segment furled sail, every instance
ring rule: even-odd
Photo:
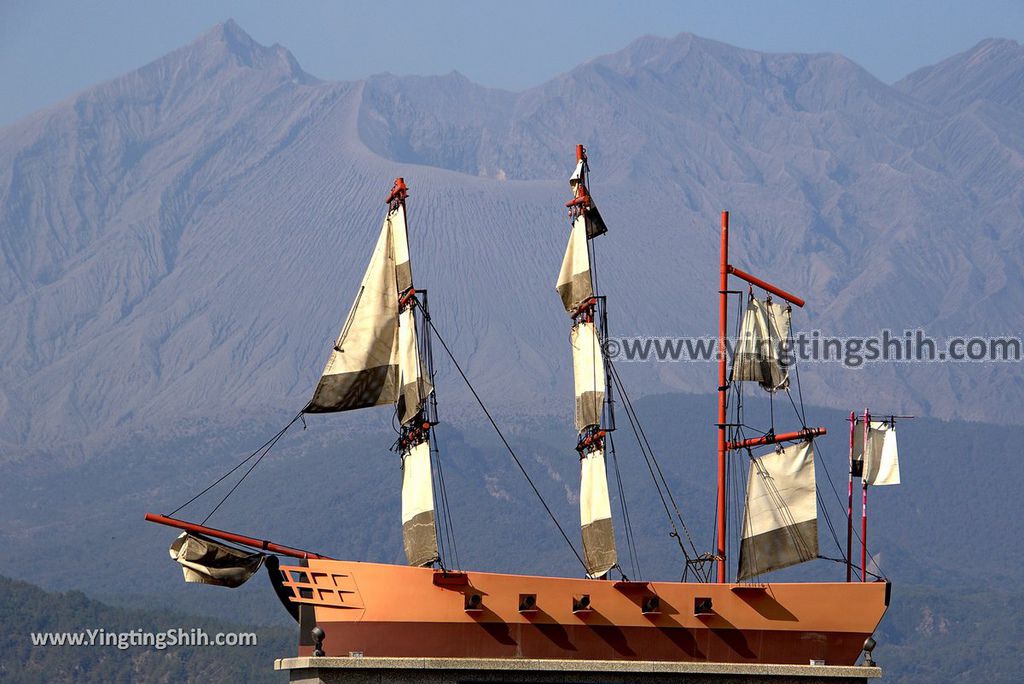
[[[588,575],[592,577],[601,577],[617,564],[617,558],[608,487],[604,451],[601,446],[590,451],[581,453],[581,480],[580,503],[582,538]]]
[[[870,421],[868,433],[868,448],[864,450],[864,431],[862,426],[857,428],[854,433],[853,465],[855,474],[860,474],[865,484],[872,485],[900,485],[900,477],[896,430],[895,425],[888,422]]]
[[[169,551],[170,557],[182,566],[184,578],[187,583],[199,583],[234,588],[240,586],[259,570],[263,563],[265,556],[261,553],[248,552],[211,539],[202,535],[185,532],[178,536],[170,546]]]
[[[426,400],[432,389],[420,359],[415,316],[411,306],[400,313],[399,330],[399,360],[402,392],[398,405],[399,419],[402,425],[402,514],[404,550],[409,564],[415,566],[429,566],[439,559],[436,534],[429,435],[429,423],[425,424],[422,412]]]
[[[396,350],[398,339],[398,265],[395,254],[401,253],[404,258],[403,280],[411,278],[405,234],[404,210],[400,207],[387,214],[372,256],[349,314],[344,324],[311,400],[304,411],[311,413],[338,412],[396,403],[399,393],[399,374]]]
[[[742,322],[740,334],[735,353],[732,380],[758,382],[765,390],[772,391],[784,389],[788,386],[788,370],[783,354],[783,345],[789,340],[791,325],[791,311],[789,307],[780,305],[768,300],[762,301],[751,295]]]
[[[402,437],[400,451],[402,459],[402,515],[403,545],[408,564],[414,566],[429,566],[439,559],[434,508],[429,429],[422,412],[426,401],[433,389],[420,356],[419,338],[413,300],[413,278],[407,238],[404,203],[399,201],[393,222],[396,283],[399,294],[398,335],[396,351],[399,373],[397,410],[402,429]],[[396,182],[396,188],[401,187],[404,198],[404,183],[400,186]]]
[[[581,303],[594,296],[588,250],[586,218],[581,214],[574,219],[568,243],[559,274],[556,288],[562,300],[563,305],[570,314],[575,312]]]
[[[425,401],[433,388],[428,379],[420,358],[414,310],[410,306],[399,315],[399,336],[398,353],[401,387],[399,402],[399,420],[404,425],[413,420],[422,409]]]
[[[746,503],[741,540],[738,579],[742,580],[814,559],[818,554],[817,508],[813,442],[809,440],[752,460],[748,478]]]
[[[555,287],[565,309],[573,319],[570,337],[572,347],[575,397],[575,426],[578,432],[577,447],[581,465],[580,512],[585,564],[589,577],[602,577],[618,564],[606,471],[604,444],[605,432],[601,425],[606,393],[606,373],[600,331],[595,321],[597,305],[592,277],[588,240],[606,232],[606,228],[587,190],[586,181],[588,170],[585,153],[580,146],[577,151],[578,163],[569,181],[575,197],[568,204],[572,225],[567,246]]]
[[[575,425],[578,430],[600,424],[605,397],[605,371],[600,339],[595,324],[591,322],[580,322],[571,329],[571,341],[573,349],[573,360],[575,395]]]
[[[437,545],[429,443],[424,440],[405,450],[402,457],[403,482],[402,491],[402,512],[404,551],[410,566],[429,566],[439,558]]]

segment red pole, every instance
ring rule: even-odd
[[[852,524],[853,488],[853,467],[854,453],[855,431],[856,421],[855,412],[851,411],[849,421],[850,421],[849,444],[849,467],[848,490],[848,508],[847,512],[848,516],[846,554],[846,581],[851,583],[852,571]]]
[[[146,513],[145,520],[152,522],[229,541],[251,547],[298,558],[330,558],[315,553],[280,545],[270,542],[212,528],[156,514]]]
[[[780,433],[776,435],[768,435],[736,441],[729,441],[726,445],[727,450],[733,450],[779,443],[783,442],[792,441],[803,440],[827,434],[826,428],[822,427],[808,428],[794,432]]]
[[[862,535],[861,568],[862,582],[866,582],[867,546],[866,547],[867,535],[867,496],[868,486],[862,470],[861,483],[862,481]],[[864,453],[862,457],[862,468],[866,465],[868,446],[868,442],[870,434],[870,413],[868,409],[865,409],[864,420],[864,438],[863,445]]]
[[[727,368],[726,347],[728,300],[728,234],[729,212],[724,210],[721,215],[721,244],[718,359],[718,424],[717,447],[718,460],[717,495],[717,580],[720,584],[726,581],[726,467],[727,447],[726,440],[727,402]]]
[[[802,308],[805,304],[804,300],[761,279],[737,268],[733,266],[727,266],[728,272],[797,306]]]

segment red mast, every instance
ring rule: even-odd
[[[855,413],[851,411],[849,419],[850,423],[849,446],[849,464],[847,526],[846,563],[846,581],[850,583],[852,572],[852,532],[853,480],[856,419]]]
[[[826,434],[826,428],[806,428],[795,432],[765,435],[761,437],[733,442],[727,440],[727,394],[729,389],[727,364],[728,282],[730,274],[766,291],[798,307],[804,307],[804,300],[761,279],[729,264],[729,211],[723,211],[721,215],[721,247],[719,293],[718,376],[717,465],[717,501],[716,552],[717,580],[720,584],[726,581],[726,459],[730,450],[739,449],[810,438]]]
[[[861,576],[862,582],[866,582],[867,550],[866,542],[867,540],[867,496],[868,486],[864,472],[861,476],[862,490],[862,527],[861,534],[862,538],[861,561]],[[864,417],[864,432],[863,443],[862,464],[866,464],[866,459],[870,434],[871,415],[869,410],[866,407]]]
[[[717,581],[721,583],[726,581],[726,497],[727,417],[727,365],[726,342],[728,311],[728,242],[729,212],[724,210],[721,215],[721,243],[718,358],[718,419],[717,452],[718,458],[717,469],[717,546],[716,550],[717,566]]]

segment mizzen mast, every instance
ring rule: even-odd
[[[733,292],[729,290],[729,275],[734,276],[797,307],[804,307],[804,300],[729,263],[729,211],[721,213],[721,246],[719,276],[719,301],[717,443],[716,573],[719,584],[727,580],[726,558],[727,540],[727,459],[730,451],[793,441],[808,441],[827,432],[824,428],[805,428],[798,431],[777,434],[773,432],[751,439],[728,440],[728,394],[733,380],[756,380],[769,392],[785,387],[789,380],[779,370],[781,366],[777,351],[770,343],[766,351],[763,344],[779,341],[775,320],[785,318],[783,339],[789,335],[788,309],[784,310],[768,300],[762,303],[751,297],[751,310],[744,318],[744,329],[750,325],[754,343],[744,355],[744,345],[752,340],[739,340],[732,377],[728,368],[728,298]],[[792,448],[787,461],[798,459],[805,463],[803,480],[809,475],[813,487],[813,449]],[[777,516],[777,520],[769,521],[769,526],[786,527],[784,516]],[[751,483],[758,487],[756,473],[752,470]],[[789,538],[802,541],[789,530]],[[774,496],[776,492],[767,492],[765,496]],[[748,504],[747,515],[753,514]],[[773,515],[761,515],[765,520]]]

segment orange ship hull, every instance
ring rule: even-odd
[[[806,664],[815,659],[829,665],[855,665],[865,639],[871,635],[884,615],[889,600],[889,583],[799,583],[731,584],[658,582],[622,582],[475,572],[446,574],[433,569],[321,559],[290,563],[271,573],[279,594],[300,621],[299,656],[313,655],[312,627],[319,626],[326,634],[321,647],[327,656],[346,656],[356,653],[371,657],[527,658],[611,660],[738,662]]]

